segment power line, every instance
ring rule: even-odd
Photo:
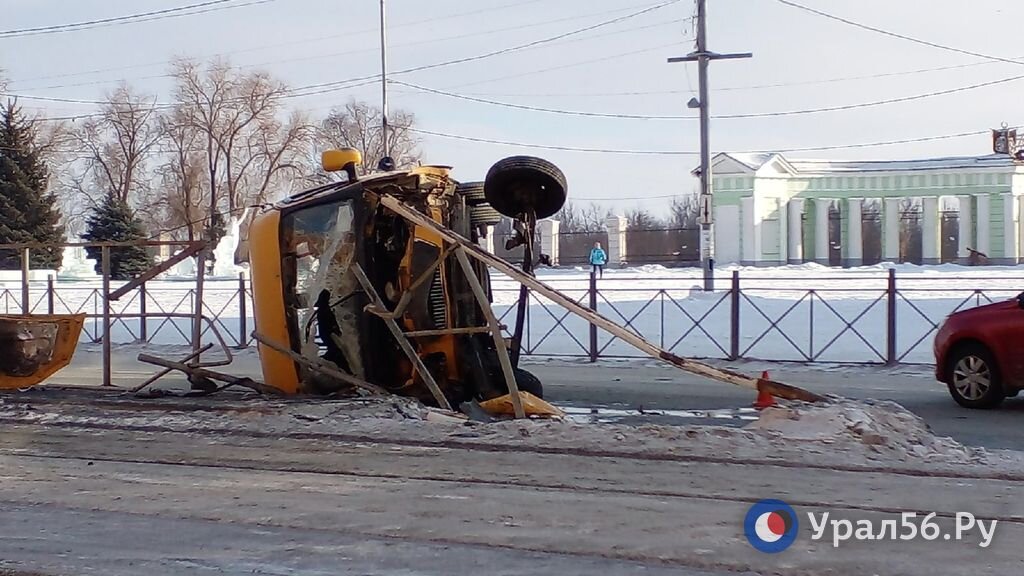
[[[565,21],[620,12],[634,8],[633,6],[574,16],[519,26],[435,39],[396,45],[396,47],[417,45],[441,41],[451,40],[546,25]],[[259,46],[234,50],[213,54],[203,58],[213,58],[248,52],[348,37],[371,32],[378,32],[377,28],[365,29],[274,44],[263,44]],[[460,12],[402,24],[389,25],[389,30],[412,26],[421,26],[427,23],[496,11],[538,3],[544,0],[527,0],[514,2],[467,12]],[[108,72],[169,65],[174,59],[127,66],[115,67],[76,72],[19,79],[18,83],[80,76]],[[109,82],[104,80],[93,82],[59,86],[43,87],[34,89],[46,89],[98,84]],[[355,52],[349,51],[340,54],[360,53],[378,50],[374,48]],[[276,63],[293,61],[291,60],[249,65],[253,67]],[[170,75],[145,76],[140,79],[149,79],[165,77]],[[331,56],[341,55],[336,53]]]
[[[655,46],[627,52],[622,52],[612,55],[544,68],[536,69],[526,72],[470,82],[456,85],[450,88],[460,88],[524,77],[596,63],[600,63],[615,59],[672,48],[678,47],[678,41],[666,44],[662,44]]]
[[[819,108],[776,112],[740,114],[723,115],[715,116],[715,118],[726,119],[740,119],[787,116],[851,110],[919,100],[934,97],[952,94],[1017,81],[1024,79],[1024,74],[992,81],[915,95],[861,103]]]
[[[1020,65],[1024,65],[1022,61],[990,55],[945,45],[916,38],[860,23],[787,0],[775,0],[780,3],[795,8],[829,19],[887,36],[926,46],[960,54],[972,56],[989,60]]]
[[[743,119],[790,116],[853,110],[918,100],[963,92],[1018,81],[1024,79],[1024,74],[1012,77],[939,91],[876,101],[826,107],[785,111],[715,115],[715,119]],[[638,114],[590,112],[539,107],[492,100],[429,88],[397,80],[391,82],[427,93],[473,102],[513,109],[563,115],[603,118],[647,120],[694,120],[696,116],[664,115],[642,115]]]
[[[562,39],[614,24],[652,12],[670,5],[677,3],[682,0],[668,0],[668,1],[639,10],[626,15],[541,39],[473,56],[458,58],[391,72],[392,75],[407,74],[432,69],[481,60],[522,50]],[[360,77],[311,85],[306,87],[310,89],[327,88],[341,84],[374,79],[379,77],[379,73]]]
[[[462,100],[514,109],[555,114],[589,117],[625,119],[658,120],[690,120],[697,118],[694,116],[662,115],[645,115],[614,113],[603,113],[555,109],[523,105],[479,98],[425,87],[414,84],[396,80],[390,82],[425,92]]]
[[[953,70],[994,64],[998,62],[985,61],[954,65],[854,76],[837,77],[812,80],[763,84],[729,86],[712,88],[712,92],[743,91],[828,84],[852,81],[905,76],[933,72]],[[641,90],[610,92],[560,92],[538,93],[478,92],[464,93],[471,96],[492,97],[608,97],[691,94],[691,90],[683,90]]]
[[[815,147],[794,148],[778,150],[780,152],[796,152],[823,151],[866,148],[915,143],[920,143],[953,139],[971,136],[987,135],[991,132],[987,130],[964,132],[942,135],[893,140],[879,142],[821,146]],[[769,151],[760,151],[763,153]]]
[[[337,87],[305,93],[296,93],[309,87],[302,87],[286,90],[280,97],[281,99],[311,96],[344,89],[358,88],[375,83],[375,79]],[[48,117],[37,120],[43,122],[68,121],[74,121],[103,116],[103,111],[83,114],[58,117]],[[157,111],[171,109],[178,105],[178,103],[154,103],[152,110]],[[223,102],[230,102],[248,99],[244,97],[240,97],[236,99],[227,99]],[[6,94],[16,98],[20,96],[13,94]],[[100,104],[108,104],[108,102],[95,101]],[[89,103],[92,101],[79,101],[83,103]]]
[[[646,14],[675,3],[682,0],[670,0],[667,2],[647,7],[622,16],[538,40],[482,54],[425,65],[392,72],[392,74],[404,74],[489,58],[495,56],[522,50],[545,44],[614,24]],[[295,90],[329,88],[346,84],[379,78],[379,73],[336,81],[309,85]],[[50,86],[36,89],[53,89],[84,85],[100,84],[106,82],[90,82],[79,84]],[[163,78],[169,75],[156,75],[148,78]],[[329,92],[331,90],[321,90],[317,94]]]
[[[529,48],[535,46],[552,42],[607,26],[619,23],[666,7],[677,3],[682,0],[668,0],[668,1],[619,17],[550,37],[503,49],[475,56],[455,59],[439,63],[411,68],[401,73],[408,73],[440,67],[480,60]]]
[[[529,148],[578,152],[601,153],[631,155],[697,155],[699,152],[660,150],[633,150],[590,148],[554,145],[530,144],[451,134],[413,128],[408,128],[409,132],[451,139],[482,143]]]
[[[450,139],[490,144],[586,153],[600,153],[630,155],[693,156],[700,154],[695,151],[663,150],[635,150],[592,148],[555,145],[546,145],[530,144],[493,139],[437,132],[421,129],[409,128],[411,132]],[[818,146],[814,147],[782,148],[767,150],[736,151],[743,154],[762,153],[777,153],[823,151],[879,147],[895,145],[947,140],[971,136],[986,135],[988,131],[983,130],[940,135],[851,144]]]
[[[47,34],[76,31],[112,25],[158,20],[172,17],[205,13],[217,9],[237,8],[272,2],[276,0],[252,0],[248,2],[231,6],[220,6],[237,0],[210,0],[203,2],[177,7],[123,16],[48,26],[0,31],[0,38],[7,38]],[[196,10],[211,7],[215,8],[204,10]]]

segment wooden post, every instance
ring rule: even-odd
[[[104,245],[101,252],[102,290],[103,354],[103,386],[112,386],[112,346],[110,316],[111,318],[110,299],[111,261],[110,246]]]
[[[440,408],[451,411],[452,407],[438,386],[433,376],[429,371],[395,320],[384,316],[379,316],[385,324],[424,382],[437,402]],[[382,311],[387,311],[385,304],[359,264],[353,262],[351,269],[376,308]]]
[[[455,253],[473,292],[488,322],[494,341],[498,357],[507,385],[516,418],[520,419],[525,418],[525,411],[523,407],[510,357],[499,323],[487,298],[486,294],[464,250],[461,246]]]
[[[31,314],[30,305],[30,283],[29,279],[30,269],[30,248],[24,248],[21,257],[21,300],[22,314],[27,315]]]

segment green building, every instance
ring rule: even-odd
[[[715,258],[717,262],[763,265],[810,262],[856,266],[865,263],[865,231],[874,223],[880,230],[880,256],[883,261],[900,261],[902,239],[909,224],[920,228],[920,263],[928,264],[941,262],[943,242],[955,242],[955,258],[965,262],[973,250],[985,254],[991,263],[1018,264],[1024,255],[1024,219],[1021,214],[1024,185],[1024,164],[1007,154],[900,161],[833,161],[793,159],[779,153],[750,154],[722,153],[713,157],[714,225]],[[956,219],[955,234],[943,233],[943,219],[952,214]]]

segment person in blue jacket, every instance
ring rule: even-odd
[[[600,242],[595,242],[593,249],[591,251],[589,260],[592,267],[592,273],[597,275],[603,279],[603,268],[607,262],[607,254],[603,249]]]

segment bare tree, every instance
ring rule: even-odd
[[[674,229],[694,229],[699,227],[700,209],[698,196],[694,194],[678,197],[673,197],[669,208],[670,212],[669,226]]]
[[[647,210],[640,208],[636,208],[627,211],[625,215],[627,222],[627,230],[631,231],[652,230],[658,230],[664,228],[664,224]]]
[[[163,160],[157,170],[160,182],[160,191],[151,198],[150,204],[153,208],[151,222],[159,229],[168,231],[175,237],[192,240],[201,235],[204,221],[208,216],[207,203],[203,201],[204,157],[198,145],[201,134],[182,114],[179,108],[161,116],[160,122],[165,135],[166,149],[162,156]]]
[[[568,200],[554,218],[560,221],[560,230],[569,233],[597,233],[605,230],[608,217],[612,216],[612,211],[604,208],[593,202],[582,208]]]
[[[237,217],[246,206],[265,203],[274,185],[285,180],[287,173],[297,174],[301,165],[299,161],[312,134],[312,129],[301,114],[293,113],[285,120],[280,120],[284,113],[282,98],[289,92],[285,85],[264,72],[241,72],[222,60],[216,60],[204,68],[192,60],[179,60],[174,64],[173,75],[177,84],[175,91],[177,106],[174,114],[175,122],[186,124],[199,133],[192,144],[203,156],[207,206],[206,215],[212,230],[224,209],[232,217]],[[183,178],[183,159],[179,153],[177,173]]]
[[[125,203],[148,192],[149,179],[146,169],[146,163],[163,137],[154,101],[123,84],[107,97],[107,101],[101,108],[99,117],[87,121],[76,131],[77,141],[84,151],[85,173],[90,182],[78,181],[81,192],[92,197],[92,191],[112,195],[120,201]]]
[[[382,117],[381,110],[364,102],[351,100],[344,107],[332,110],[322,123],[318,132],[317,143],[324,148],[342,148],[347,147],[359,149],[364,157],[360,172],[365,174],[375,170],[384,154],[385,146],[381,135]],[[420,159],[418,148],[419,143],[411,130],[415,122],[414,116],[410,113],[399,110],[391,110],[388,117],[389,128],[387,149],[397,168],[403,168],[416,165]]]

